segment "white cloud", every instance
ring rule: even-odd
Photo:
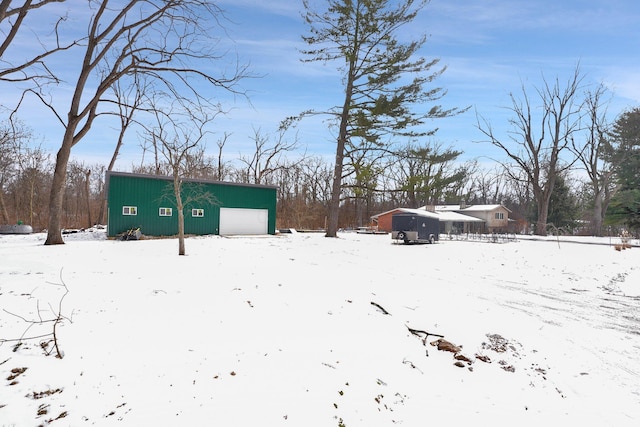
[[[280,0],[271,0],[267,1],[261,0],[222,0],[217,2],[224,10],[230,7],[247,8],[254,10],[258,9],[271,14],[293,17],[299,17],[302,9],[302,1]]]
[[[617,69],[612,69],[604,78],[604,84],[612,90],[617,96],[635,103],[640,103],[640,74],[639,67],[633,67],[635,68]]]

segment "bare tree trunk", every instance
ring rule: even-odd
[[[537,206],[537,217],[535,234],[541,236],[547,236],[547,222],[548,208],[548,204],[539,203]]]
[[[176,198],[176,203],[178,218],[178,229],[179,251],[179,256],[183,256],[186,252],[185,247],[184,216],[184,208],[181,193],[181,184],[180,179],[178,175],[178,171],[174,169],[174,194]]]
[[[537,213],[536,227],[535,234],[541,236],[547,236],[547,225],[550,201],[555,184],[557,173],[550,170],[545,184],[544,187],[534,184],[533,185],[534,200],[536,201]]]
[[[328,220],[327,224],[326,237],[337,237],[340,203],[342,188],[342,179],[345,143],[345,138],[339,137],[338,139],[332,187],[331,198],[329,204]]]
[[[49,205],[49,217],[47,235],[45,245],[50,245],[65,244],[62,235],[62,208],[66,186],[67,168],[70,156],[73,138],[72,139],[73,131],[68,127],[61,146],[57,154],[51,189]]]
[[[3,221],[5,223],[9,223],[9,219],[7,210],[6,209],[6,205],[4,199],[3,192],[0,185],[0,211],[2,215]]]
[[[107,198],[105,193],[104,195],[104,189],[101,194],[101,201],[99,213],[97,219],[97,224],[105,224],[105,213],[107,210]]]
[[[603,214],[603,201],[602,192],[598,191],[595,195],[594,201],[594,205],[592,219],[592,234],[595,236],[602,236]]]
[[[218,149],[217,162],[217,169],[215,179],[219,181],[223,181],[225,174],[224,170],[223,151],[224,145],[225,145],[230,134],[224,133],[223,137],[217,142]]]
[[[353,73],[354,63],[351,61],[346,90],[345,101],[342,109],[340,127],[337,142],[335,162],[331,196],[329,203],[328,219],[326,233],[326,237],[337,237],[337,233],[339,222],[340,203],[342,191],[342,184],[343,166],[345,154],[345,149],[348,136],[347,130],[354,80]]]
[[[90,187],[90,179],[91,171],[92,170],[88,169],[85,173],[86,177],[85,184],[85,194],[87,205],[87,213],[88,223],[87,221],[88,226],[86,227],[90,228],[93,224],[92,225],[91,214],[91,208]]]
[[[123,124],[120,130],[117,142],[112,157],[108,166],[107,171],[112,171],[119,154],[121,148],[123,144],[125,131],[127,129],[124,124]],[[97,220],[97,222],[102,224],[105,223],[105,219],[104,215],[107,210],[107,199],[105,194],[103,200],[101,204],[101,208]]]
[[[29,224],[33,226],[34,220],[33,215],[34,207],[35,185],[35,181],[36,177],[34,176],[30,176],[29,179]],[[32,174],[35,174],[35,171],[31,171]]]

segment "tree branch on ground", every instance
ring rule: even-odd
[[[62,272],[61,275],[61,285],[65,291],[58,301],[57,308],[55,308],[49,304],[49,309],[54,318],[46,319],[41,318],[41,312],[38,300],[37,307],[38,320],[30,319],[3,308],[4,312],[21,320],[28,324],[28,326],[19,338],[5,339],[0,337],[0,345],[6,342],[14,342],[18,343],[14,347],[14,351],[22,345],[24,341],[41,340],[44,338],[51,338],[57,358],[62,359],[65,353],[60,348],[58,336],[58,326],[65,320],[71,321],[71,319],[63,315],[63,302],[69,292],[68,287],[62,279]],[[52,332],[34,336],[27,336],[27,334],[33,326],[48,324],[52,324]],[[52,353],[47,351],[48,343],[41,342],[41,347],[47,355]]]
[[[440,338],[444,338],[444,335],[436,334],[426,331],[412,328],[407,325],[405,325],[411,334],[418,336],[422,340],[424,345],[426,346],[428,337],[431,336]],[[424,337],[421,336],[424,335]]]

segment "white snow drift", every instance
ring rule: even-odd
[[[387,235],[341,234],[337,240],[304,233],[258,238],[197,237],[186,240],[187,256],[178,257],[176,240],[109,241],[100,230],[69,235],[64,246],[44,247],[44,235],[0,236],[0,426],[152,425],[157,426],[318,426],[519,425],[637,426],[640,422],[640,248],[617,251],[592,239],[577,239],[582,243],[522,240],[505,244],[443,240],[433,245],[395,245]],[[439,335],[461,349],[456,353],[441,351],[435,345]],[[62,359],[57,358],[51,335],[54,323]]]

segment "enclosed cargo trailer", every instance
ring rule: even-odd
[[[425,215],[420,215],[408,213],[400,213],[392,215],[392,232],[391,237],[395,240],[402,240],[405,244],[412,243],[433,243],[439,239],[439,220],[435,214],[427,215],[425,211]]]

